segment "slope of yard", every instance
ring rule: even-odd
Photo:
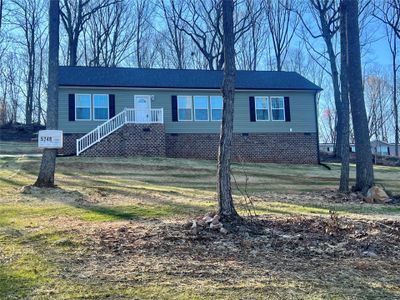
[[[21,154],[38,154],[42,153],[42,149],[38,149],[38,143],[29,141],[24,142],[18,141],[19,142],[9,141],[4,141],[0,140],[0,155]]]
[[[40,160],[34,157],[0,158],[0,299],[87,298],[152,299],[400,299],[400,205],[369,204],[343,200],[332,191],[337,185],[340,166],[332,164],[332,171],[319,166],[301,166],[269,164],[247,164],[234,166],[236,204],[243,215],[246,211],[240,191],[247,190],[252,197],[258,217],[254,224],[262,225],[262,233],[241,232],[224,236],[218,233],[206,232],[196,236],[186,229],[185,223],[195,217],[215,209],[215,162],[177,159],[146,158],[116,159],[68,157],[58,159],[56,179],[59,189],[42,190],[21,188],[35,180]],[[376,167],[376,181],[395,193],[400,194],[400,169],[393,167]]]

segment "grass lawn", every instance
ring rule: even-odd
[[[36,142],[23,142],[17,141],[19,142],[5,141],[0,141],[0,155],[5,154],[38,154],[42,153],[42,149],[38,149],[38,143]]]
[[[0,299],[74,299],[78,298],[93,299],[376,299],[400,299],[400,235],[398,226],[400,218],[400,206],[371,204],[338,200],[330,190],[338,185],[339,165],[331,164],[332,171],[320,166],[266,164],[234,165],[233,171],[236,183],[234,190],[236,204],[241,214],[247,213],[240,191],[246,188],[253,197],[256,212],[266,223],[266,235],[258,237],[209,235],[201,237],[193,237],[183,228],[186,221],[215,209],[215,162],[178,159],[152,158],[58,158],[56,179],[59,189],[41,190],[33,189],[21,194],[21,187],[34,183],[39,167],[40,157],[3,157],[0,161]],[[395,193],[400,194],[400,169],[395,167],[375,167],[376,181]],[[340,229],[346,237],[321,233],[315,226],[323,226],[324,231],[334,225],[331,210],[339,216]],[[357,252],[360,247],[376,252],[376,256],[364,256]],[[368,231],[363,230],[362,224],[368,224]]]

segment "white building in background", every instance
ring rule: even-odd
[[[373,154],[375,154],[387,156],[395,156],[395,144],[376,140],[372,141],[371,142],[371,149]],[[334,153],[335,147],[336,146],[332,143],[321,143],[319,144],[320,150],[321,152],[330,153]],[[355,146],[354,144],[350,144],[351,150],[351,152],[356,152]]]

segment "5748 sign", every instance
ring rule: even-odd
[[[38,147],[40,148],[55,149],[59,149],[63,147],[63,132],[59,130],[41,130],[40,132],[39,130],[38,141]]]

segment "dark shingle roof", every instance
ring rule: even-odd
[[[111,87],[161,88],[214,89],[219,89],[222,83],[223,71],[196,70],[168,69],[150,69],[128,68],[85,67],[79,67],[60,66],[60,86]],[[256,89],[267,90],[313,90],[318,91],[322,89],[295,72],[257,71],[237,71],[236,84],[236,89],[247,89],[252,90]]]

